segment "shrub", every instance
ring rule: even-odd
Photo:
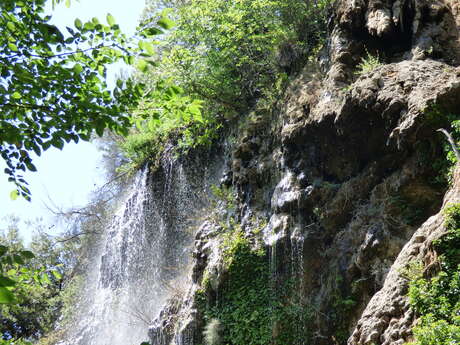
[[[131,118],[134,127],[129,135],[121,145],[122,150],[130,162],[125,168],[136,169],[147,161],[156,161],[162,152],[165,145],[169,140],[176,144],[176,149],[184,151],[202,144],[209,143],[216,133],[218,126],[213,124],[212,119],[204,117],[202,113],[202,101],[185,95],[183,89],[166,82],[159,82],[153,92],[144,100],[139,108]]]
[[[436,276],[430,279],[425,279],[420,276],[412,280],[409,287],[409,297],[410,305],[420,317],[418,325],[413,330],[415,337],[414,345],[447,345],[458,344],[460,340],[460,226],[460,204],[454,204],[447,208],[445,212],[445,225],[448,232],[438,240],[434,242],[435,249],[440,254],[441,270]]]
[[[167,11],[176,23],[174,30],[162,35],[159,42],[157,61],[147,61],[157,67],[150,72],[147,63],[143,61],[138,80],[153,90],[144,100],[133,117],[132,123],[137,125],[122,147],[130,163],[128,167],[132,169],[138,167],[150,159],[155,160],[163,151],[167,140],[178,146],[178,153],[200,145],[210,144],[217,136],[219,128],[256,105],[260,98],[271,104],[277,100],[287,79],[286,74],[299,70],[318,50],[324,40],[326,32],[326,17],[329,0],[242,0],[238,1],[216,0],[201,0],[179,1],[151,0],[145,17],[164,18],[165,7],[172,7]]]
[[[361,63],[357,65],[358,69],[358,70],[357,74],[361,75],[366,74],[372,71],[376,68],[383,64],[382,63],[379,58],[378,56],[371,55],[367,50],[366,56],[361,59]]]

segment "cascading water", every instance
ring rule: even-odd
[[[75,322],[62,345],[138,345],[147,339],[147,328],[170,297],[185,292],[187,288],[188,264],[194,226],[199,220],[198,212],[206,197],[204,192],[217,174],[213,173],[212,168],[200,166],[196,169],[171,161],[166,163],[153,178],[146,168],[139,172],[130,187],[124,202],[114,216],[103,237],[92,267],[92,271],[87,273],[87,281]]]

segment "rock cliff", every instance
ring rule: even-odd
[[[191,277],[188,291],[170,301],[150,329],[152,344],[216,345],[241,336],[259,340],[247,343],[288,345],[297,344],[400,345],[412,339],[412,328],[417,318],[408,304],[407,291],[408,281],[402,272],[411,262],[420,261],[427,267],[437,260],[431,243],[445,232],[442,209],[450,204],[460,202],[460,174],[457,168],[449,185],[439,180],[445,139],[436,129],[449,127],[449,116],[460,117],[460,6],[453,0],[340,0],[334,6],[331,16],[329,39],[318,61],[309,63],[296,79],[291,81],[283,99],[271,109],[257,108],[228,133],[226,167],[219,185],[215,188],[206,219],[196,234]]]

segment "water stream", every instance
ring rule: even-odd
[[[78,314],[62,345],[137,345],[148,340],[147,334],[148,326],[159,313],[169,297],[186,291],[188,271],[191,246],[193,239],[194,226],[200,221],[198,212],[203,204],[206,187],[214,179],[210,167],[200,167],[201,172],[167,161],[160,174],[152,177],[147,168],[139,172],[131,184],[124,200],[109,224],[93,259],[92,270],[88,272],[81,303],[76,308]]]

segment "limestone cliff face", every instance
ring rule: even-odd
[[[455,0],[343,0],[336,2],[330,25],[331,34],[318,66],[309,65],[297,79],[292,82],[276,108],[252,112],[232,135],[234,139],[220,186],[231,189],[232,200],[219,200],[196,235],[193,271],[188,292],[172,300],[151,328],[150,335],[155,344],[203,344],[203,329],[209,321],[198,297],[203,295],[209,305],[218,307],[226,292],[225,283],[230,278],[225,260],[225,232],[221,224],[231,218],[253,246],[267,248],[267,269],[272,283],[278,291],[283,289],[282,281],[293,280],[300,307],[309,309],[309,316],[290,344],[280,340],[287,325],[277,321],[272,322],[272,343],[281,345],[306,344],[391,345],[409,341],[415,318],[407,303],[407,282],[400,273],[411,261],[420,260],[429,265],[436,258],[430,243],[443,234],[442,206],[460,201],[460,177],[458,168],[450,188],[436,182],[438,171],[433,163],[442,157],[442,137],[435,130],[448,124],[444,114],[459,114],[460,110],[460,7]],[[359,65],[367,54],[378,56],[381,63],[361,73]]]

